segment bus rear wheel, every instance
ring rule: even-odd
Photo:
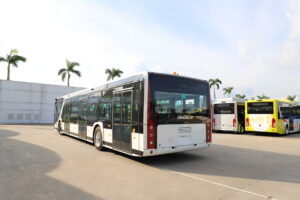
[[[102,135],[100,127],[97,127],[94,132],[94,144],[95,148],[101,151],[103,148]]]

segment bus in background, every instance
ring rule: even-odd
[[[149,72],[145,72],[107,83],[98,87],[82,90],[56,99],[56,119],[54,127],[56,127],[59,133],[69,135],[93,143],[96,148],[100,150],[104,147],[109,148],[134,156],[150,156],[192,150],[208,147],[211,142],[211,122],[209,85],[207,81],[181,76]]]
[[[212,103],[213,117],[213,131],[227,131],[234,132],[243,133],[245,129],[245,100],[237,98],[226,98],[222,99],[216,99],[216,101]]]
[[[265,132],[282,134],[286,134],[298,131],[299,130],[294,129],[294,121],[290,115],[290,111],[294,104],[290,100],[267,99],[262,100],[256,100],[246,101],[246,110],[245,108],[246,116],[245,114],[246,120],[246,131],[255,132]]]
[[[279,118],[284,120],[286,124],[286,127],[287,133],[292,133],[299,132],[300,130],[300,105],[294,104],[287,107],[281,107],[280,109],[279,116],[281,117]]]

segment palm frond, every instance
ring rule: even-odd
[[[62,81],[64,81],[66,76],[66,71],[64,71],[61,76],[62,77]]]
[[[72,72],[74,73],[79,77],[81,77],[81,72],[77,70],[73,70]]]
[[[105,74],[111,74],[112,73],[111,69],[107,68],[105,71]]]
[[[61,74],[66,71],[66,69],[64,68],[62,68],[58,71],[58,75],[62,75]]]
[[[80,66],[80,64],[76,62],[71,62],[69,66],[71,68],[69,69],[75,70],[73,69],[77,66]]]
[[[107,78],[107,82],[108,81],[111,79],[112,79],[112,74],[109,74]]]
[[[9,62],[14,65],[13,63],[16,63],[21,61],[22,62],[26,62],[26,57],[21,56],[17,55],[14,55],[10,57]]]
[[[7,62],[7,61],[4,57],[0,57],[0,62]]]

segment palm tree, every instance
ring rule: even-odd
[[[270,97],[269,97],[264,94],[260,95],[262,96],[258,96],[256,97],[260,100],[265,99],[270,99]]]
[[[296,99],[296,95],[292,96],[289,95],[287,98],[288,100],[293,101]]]
[[[16,49],[11,49],[10,54],[7,55],[6,58],[2,57],[0,57],[0,62],[6,62],[8,63],[7,70],[7,80],[10,80],[10,65],[11,65],[17,68],[18,66],[18,62],[20,61],[22,62],[26,62],[26,58],[22,56],[18,55],[16,54],[18,54],[18,50]]]
[[[216,99],[215,87],[216,89],[216,86],[218,90],[219,88],[222,83],[220,79],[216,78],[214,79],[209,79],[208,83],[209,82],[210,89],[212,87],[214,87],[214,99]]]
[[[73,73],[77,75],[79,77],[81,77],[81,72],[75,69],[75,67],[80,65],[79,63],[75,62],[71,62],[68,60],[66,60],[66,68],[61,68],[58,72],[58,76],[59,74],[62,78],[62,81],[64,81],[67,74],[67,84],[68,88],[70,85],[70,81],[71,73]]]
[[[121,74],[124,72],[119,69],[111,68],[112,69],[107,68],[105,72],[106,75],[107,73],[107,81],[110,80],[112,80],[116,77],[121,77]]]
[[[245,99],[246,97],[246,95],[236,94],[235,96],[236,98]]]
[[[229,97],[233,89],[233,87],[226,87],[228,88],[223,88],[224,94],[224,95],[228,94]]]

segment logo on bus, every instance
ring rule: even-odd
[[[188,115],[180,115],[176,118],[179,119],[192,119],[195,117]]]

